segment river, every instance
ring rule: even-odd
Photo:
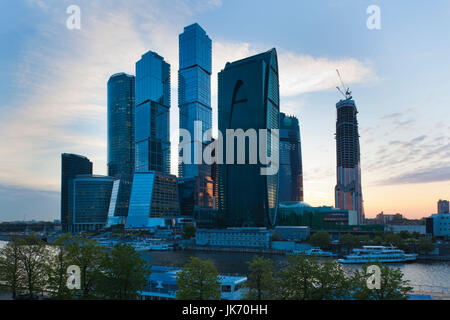
[[[210,259],[218,269],[219,273],[232,274],[248,274],[248,262],[252,260],[255,254],[250,253],[217,252],[195,251],[174,251],[162,252],[152,251],[142,253],[143,256],[150,265],[175,266],[182,266],[187,262],[192,255],[204,259]],[[450,288],[450,261],[431,261],[427,262],[421,261],[412,263],[390,264],[393,267],[400,268],[406,279],[415,286],[429,286]],[[280,255],[261,255],[272,260],[276,271],[284,267],[287,262],[287,257]],[[360,265],[341,265],[347,274],[351,274],[354,270],[362,268]]]

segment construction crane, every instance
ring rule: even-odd
[[[340,81],[342,85],[342,89],[338,86],[336,87],[339,92],[344,96],[346,100],[348,100],[352,99],[351,92],[349,88],[349,87],[346,86],[343,81],[339,71],[337,68],[336,71],[338,75]]]

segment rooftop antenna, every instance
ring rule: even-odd
[[[336,87],[339,92],[344,96],[346,100],[348,100],[352,99],[351,92],[349,88],[349,87],[346,86],[343,81],[339,71],[337,68],[336,71],[338,75],[340,81],[342,85],[342,89],[338,86]],[[345,94],[344,92],[345,90]]]

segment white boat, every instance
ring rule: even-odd
[[[353,249],[353,252],[342,259],[338,259],[338,262],[345,264],[364,264],[370,261],[374,262],[391,263],[398,263],[402,262],[413,261],[417,259],[417,254],[407,254],[403,251],[393,246],[389,247],[383,246],[363,246],[363,249]]]
[[[324,251],[322,250],[318,247],[313,247],[309,249],[305,251],[306,250],[294,250],[293,253],[296,254],[300,254],[298,255],[304,254],[307,256],[327,257],[334,257],[338,255],[336,254],[328,251]]]

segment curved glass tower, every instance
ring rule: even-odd
[[[302,164],[301,141],[299,122],[297,118],[293,116],[287,116],[283,113],[280,113],[280,147],[279,190],[279,202],[294,201],[303,202],[303,185]]]
[[[357,212],[357,224],[364,224],[365,221],[364,214],[361,182],[360,149],[357,116],[358,112],[354,100],[348,99],[340,100],[336,105],[337,110],[336,133],[337,159],[337,184],[335,188],[335,204],[336,208],[352,210]]]
[[[126,216],[128,211],[129,201],[131,189],[132,177],[134,172],[135,162],[134,131],[135,77],[124,73],[118,73],[111,76],[108,82],[108,103],[108,158],[107,162],[108,168],[108,176],[114,177],[120,180],[115,209],[114,216]]]
[[[225,129],[241,129],[245,131],[249,129],[279,129],[279,89],[277,55],[275,48],[271,50],[248,58],[231,63],[227,63],[224,69],[218,75],[219,86],[218,99],[219,129],[224,137],[224,145],[227,145]],[[234,164],[218,164],[219,215],[225,225],[231,227],[270,227],[275,225],[278,205],[278,173],[271,175],[262,175],[260,170],[263,165],[259,161],[255,164],[251,164],[249,160],[249,143],[245,144],[245,164],[236,164],[237,152],[234,152]],[[277,140],[272,142],[268,134],[268,144],[279,144]],[[226,150],[224,146],[223,158],[227,158]]]

